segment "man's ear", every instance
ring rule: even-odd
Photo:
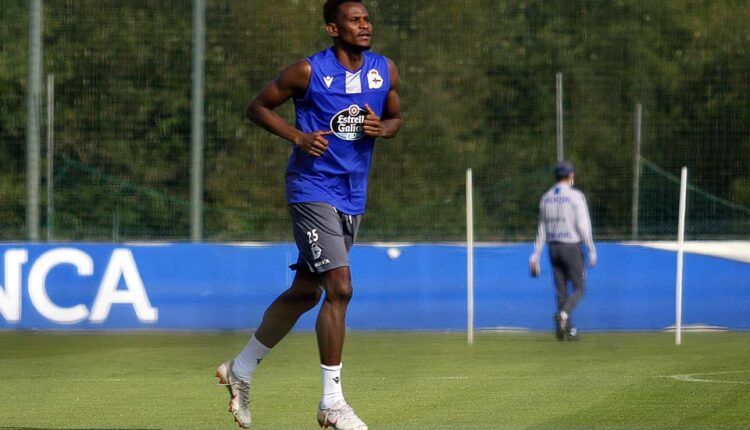
[[[330,37],[338,37],[339,35],[339,30],[337,24],[333,23],[327,23],[326,26],[326,31]]]

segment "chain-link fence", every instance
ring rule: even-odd
[[[564,155],[577,165],[577,185],[587,194],[597,239],[632,239],[634,107],[643,104],[642,155],[638,216],[639,238],[674,238],[678,196],[674,177],[684,164],[690,171],[688,238],[746,238],[750,229],[750,60],[746,27],[750,13],[744,2],[705,2],[624,0],[613,2],[579,1],[420,0],[398,1],[366,1],[374,26],[374,50],[391,57],[400,68],[404,126],[398,138],[377,142],[362,240],[462,241],[465,227],[465,170],[474,170],[477,240],[529,240],[535,235],[538,199],[552,183],[552,169],[556,156],[556,73],[563,73]],[[43,75],[54,75],[54,142],[52,178],[41,175],[40,236],[60,240],[188,240],[190,236],[191,113],[193,0],[129,1],[43,0]],[[290,145],[244,119],[244,106],[282,67],[330,45],[324,31],[320,0],[206,0],[203,230],[205,240],[288,240],[290,236],[282,184]],[[4,0],[0,20],[0,240],[27,239],[27,165],[26,138],[30,1]],[[279,110],[291,122],[293,111],[287,104]]]

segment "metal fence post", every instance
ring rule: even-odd
[[[204,0],[193,0],[193,50],[192,73],[192,93],[191,102],[192,106],[191,137],[191,240],[197,242],[203,239],[203,140],[204,136],[203,127],[204,110],[205,42],[205,5]]]
[[[26,189],[27,193],[26,216],[27,235],[29,240],[34,241],[39,240],[40,198],[40,124],[42,73],[42,0],[30,0],[29,5],[29,35],[28,68],[27,107],[26,142]]]

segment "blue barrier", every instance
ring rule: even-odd
[[[294,244],[264,244],[253,246],[218,244],[156,244],[134,245],[92,244],[1,244],[0,329],[120,330],[125,329],[192,330],[231,330],[257,327],[268,304],[289,285],[294,274],[286,267],[297,258]],[[356,245],[351,254],[354,295],[346,321],[351,329],[463,330],[466,326],[466,248],[452,245],[419,244],[399,247],[400,257],[389,259],[386,246]],[[674,323],[675,253],[667,251],[607,243],[599,245],[599,266],[588,272],[587,293],[575,313],[576,325],[586,330],[654,330]],[[529,243],[503,246],[482,246],[475,249],[475,327],[515,327],[542,330],[551,329],[554,300],[549,264],[545,262],[540,279],[528,277]],[[703,323],[750,330],[750,264],[686,253],[684,281],[684,323]],[[313,310],[301,318],[296,329],[312,330],[317,312]]]

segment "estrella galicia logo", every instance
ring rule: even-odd
[[[364,136],[364,131],[365,111],[356,105],[352,105],[345,109],[339,112],[332,117],[330,124],[331,129],[336,136],[344,140],[353,141],[360,139]]]

